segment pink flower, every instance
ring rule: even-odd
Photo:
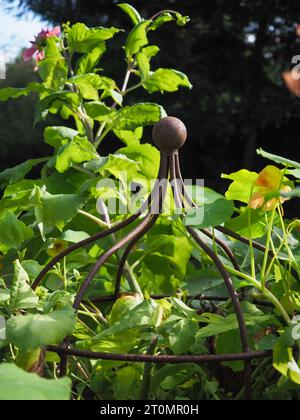
[[[61,30],[58,26],[50,30],[48,28],[44,29],[36,36],[34,41],[31,41],[32,46],[26,49],[23,54],[23,58],[25,62],[26,62],[30,61],[35,54],[36,54],[35,58],[37,62],[42,60],[46,57],[45,56],[44,50],[46,46],[46,42],[48,38],[59,36],[61,34]]]

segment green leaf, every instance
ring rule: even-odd
[[[132,106],[127,106],[121,109],[116,116],[114,125],[114,129],[119,130],[126,130],[133,131],[137,128],[155,124],[157,122],[166,115],[165,110],[159,105],[152,103],[139,103]]]
[[[242,352],[242,348],[241,343],[240,334],[238,330],[231,330],[219,335],[216,340],[216,350],[217,354],[221,354],[240,353]],[[240,361],[236,361],[232,362],[223,362],[222,364],[229,367],[235,372],[239,372],[243,371],[244,367],[244,362]]]
[[[82,56],[77,62],[75,68],[75,74],[80,75],[90,73],[95,71],[95,68],[103,55],[106,51],[106,47],[105,42],[99,42],[95,48],[90,52]]]
[[[286,175],[291,175],[296,178],[299,179],[300,179],[300,169],[289,169],[291,170],[286,170]]]
[[[4,254],[10,249],[19,249],[25,240],[31,239],[33,236],[33,231],[28,227],[11,212],[9,210],[0,216],[0,229],[1,233],[0,242],[0,249]]]
[[[115,335],[117,336],[122,333],[125,333],[125,335],[122,334],[123,340],[129,330],[133,330],[140,327],[153,327],[159,325],[161,321],[162,317],[162,309],[160,305],[151,299],[151,300],[144,301],[137,306],[129,312],[119,321],[113,324],[112,326],[98,334],[89,341],[93,343],[92,347],[95,351],[97,348],[97,341],[101,346],[101,340]]]
[[[273,365],[275,369],[285,376],[287,376],[289,368],[289,363],[291,359],[292,354],[291,353],[294,342],[291,335],[292,327],[290,327],[280,336],[274,346],[273,351]]]
[[[116,105],[122,106],[123,102],[123,95],[119,92],[113,89],[107,89],[102,96],[102,98],[109,97],[110,97],[118,104]]]
[[[139,13],[134,7],[129,4],[125,3],[123,3],[116,5],[119,7],[129,16],[132,21],[133,24],[136,25],[142,21],[142,19]]]
[[[143,301],[139,294],[135,293],[135,294],[124,293],[116,300],[111,310],[109,317],[109,321],[111,325],[112,325],[119,321]]]
[[[59,173],[63,173],[69,169],[73,164],[77,164],[97,158],[99,156],[94,147],[85,137],[76,136],[69,142],[61,147],[58,151],[56,157],[56,161],[55,166]]]
[[[27,88],[17,88],[8,87],[0,89],[0,102],[4,102],[8,100],[9,99],[14,99],[18,98],[22,96],[26,96],[30,93]]]
[[[3,186],[7,183],[12,184],[17,182],[21,180],[25,177],[28,172],[30,172],[33,167],[48,160],[48,158],[40,158],[36,159],[32,159],[24,162],[12,168],[5,169],[4,171],[0,172],[0,181]]]
[[[139,145],[135,144],[127,147],[119,149],[119,153],[126,156],[130,159],[138,164],[140,168],[140,172],[148,179],[156,179],[158,171],[159,164],[160,158],[160,154],[156,148],[149,144],[145,144]]]
[[[132,131],[128,130],[118,130],[114,129],[114,134],[124,143],[129,146],[136,144],[138,145],[143,135],[143,127],[139,127]]]
[[[52,146],[56,149],[60,148],[63,144],[66,144],[68,140],[73,140],[75,136],[79,135],[78,131],[72,129],[68,127],[58,126],[50,126],[45,129],[44,134],[44,139],[46,143]]]
[[[217,335],[225,333],[229,331],[236,330],[238,329],[238,322],[235,314],[231,314],[225,317],[215,314],[206,313],[198,317],[199,322],[208,323],[208,325],[200,329],[197,333],[197,338],[206,338]],[[263,325],[269,323],[273,321],[273,317],[266,315],[255,315],[245,313],[245,319],[246,325],[252,326]]]
[[[228,175],[222,174],[222,178],[228,179],[233,181],[225,195],[228,200],[237,200],[248,204],[253,189],[253,185],[259,175],[255,172],[251,172],[247,170],[243,169],[239,171]]]
[[[161,68],[150,74],[148,79],[144,82],[144,86],[146,90],[150,93],[159,92],[163,93],[164,92],[174,92],[178,90],[180,86],[189,88],[189,89],[193,88],[187,76],[183,73],[173,69]]]
[[[78,88],[83,98],[85,99],[97,101],[99,100],[99,96],[98,91],[100,89],[105,89],[106,85],[102,80],[101,76],[97,75],[98,74],[88,73],[90,74],[79,75],[75,76],[70,79],[69,78],[69,82],[74,83]]]
[[[104,102],[96,101],[92,101],[91,102],[87,102],[84,106],[88,116],[93,119],[101,122],[106,121],[109,117],[114,115],[116,111],[107,106]]]
[[[300,163],[289,159],[284,158],[280,156],[275,155],[264,151],[264,150],[260,148],[260,149],[257,150],[257,154],[262,156],[265,158],[270,160],[274,162],[282,165],[287,167],[291,167],[299,170],[300,168]]]
[[[45,59],[39,62],[38,66],[39,68],[39,73],[41,77],[44,82],[44,87],[54,90],[62,89],[65,85],[67,79],[68,73],[68,67],[66,61],[62,55],[56,39],[53,37],[47,39],[47,46],[45,52]]]
[[[187,319],[189,318],[181,320],[175,324],[170,332],[169,339],[171,348],[175,355],[185,354],[195,342],[195,336],[198,329],[198,321],[193,319]]]
[[[64,232],[63,232],[61,236],[61,239],[71,243],[77,243],[83,240],[88,238],[89,236],[86,232],[82,231],[78,231],[68,230]]]
[[[69,109],[71,113],[79,106],[80,100],[78,93],[67,91],[63,90],[56,92],[49,95],[37,103],[34,120],[34,126],[40,121],[45,120],[50,112],[55,114],[61,110],[64,105]]]
[[[39,299],[38,298],[29,285],[29,277],[27,273],[24,269],[18,259],[14,263],[14,275],[13,280],[11,286],[10,293],[9,306],[12,312],[22,309],[27,309],[36,307]]]
[[[17,365],[4,363],[0,365],[0,400],[4,401],[13,400],[22,400],[26,401],[31,400],[69,400],[71,393],[71,381],[68,377],[56,380],[44,379],[35,374],[26,372],[16,366]]]
[[[29,94],[33,92],[40,93],[47,93],[48,89],[42,84],[40,83],[32,82],[28,84],[26,88],[18,88],[8,87],[1,89],[0,90],[0,102],[4,102],[11,98],[12,99],[16,99],[23,96],[27,96]]]
[[[147,30],[152,22],[151,20],[145,20],[140,22],[132,29],[126,41],[125,48],[125,52],[128,59],[140,51],[142,47],[146,46],[148,43],[147,34]]]
[[[118,370],[116,374],[116,378],[112,386],[114,397],[117,400],[132,400],[137,399],[140,390],[141,382],[141,375],[135,366],[126,366]]]
[[[60,231],[70,221],[77,215],[79,209],[82,208],[86,201],[86,197],[84,195],[74,194],[66,194],[52,195],[48,193],[42,197],[42,207],[35,210],[36,215],[36,219],[40,229],[43,236],[52,231],[56,226]]]
[[[266,227],[264,213],[258,210],[254,210],[249,208],[247,208],[242,214],[228,221],[225,225],[226,228],[249,238],[255,239],[263,237],[266,233]],[[251,221],[251,225],[249,225],[249,221]]]
[[[170,13],[166,12],[159,15],[153,22],[150,28],[151,30],[155,30],[162,26],[162,25],[166,23],[174,20],[174,18]]]
[[[134,161],[125,156],[120,154],[116,154],[112,155],[111,154],[107,157],[98,159],[87,163],[84,167],[95,172],[101,173],[104,177],[111,173],[115,178],[119,179],[121,175],[126,174],[128,180],[132,178],[139,170],[139,165]]]
[[[4,197],[0,202],[0,213],[4,211],[4,210],[19,211],[27,210],[41,205],[41,197],[43,194],[43,189],[37,186],[33,186],[35,187],[29,190],[24,190],[18,191],[14,193],[9,194],[9,188],[6,189]]]
[[[212,227],[218,226],[229,220],[232,215],[234,211],[234,205],[232,201],[229,201],[224,198],[216,200],[212,203],[203,205],[196,209],[189,210],[184,220],[186,226],[195,226],[199,228],[203,228]]]
[[[67,35],[69,50],[71,54],[75,52],[82,53],[86,53],[90,52],[100,44],[101,47],[101,42],[107,40],[111,38],[120,31],[120,30],[113,27],[109,28],[98,27],[92,28],[88,28],[85,24],[81,23],[77,23],[71,27],[67,31]]]
[[[60,344],[66,336],[71,335],[75,326],[75,316],[74,309],[70,306],[66,306],[62,308],[53,310],[52,312],[45,314],[30,314],[13,316],[7,321],[6,326],[7,339],[19,348],[25,351],[35,349],[46,345],[55,344]]]
[[[147,46],[137,53],[136,58],[140,73],[140,74],[142,81],[143,81],[147,80],[150,72],[150,64],[151,58],[155,56],[159,51],[159,48],[156,46]]]

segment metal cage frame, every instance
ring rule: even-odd
[[[114,295],[98,297],[96,302],[116,300],[119,296],[123,271],[128,257],[133,247],[154,225],[162,212],[168,184],[171,184],[175,206],[179,209],[198,208],[189,196],[186,190],[181,173],[178,150],[185,142],[187,135],[186,129],[183,123],[175,117],[165,117],[154,126],[153,133],[153,139],[160,152],[160,165],[156,183],[149,197],[137,212],[123,221],[114,225],[108,229],[72,245],[51,260],[43,269],[37,277],[32,285],[34,291],[42,281],[47,273],[63,258],[78,249],[120,231],[131,224],[142,216],[140,223],[121,239],[101,255],[91,269],[81,285],[74,302],[74,309],[78,310],[88,288],[94,278],[106,261],[119,250],[124,249],[116,277]],[[61,345],[47,345],[47,350],[58,353],[60,360],[60,376],[65,376],[67,372],[67,361],[69,356],[100,360],[111,360],[133,362],[168,363],[183,363],[187,362],[202,363],[216,363],[234,361],[244,361],[244,380],[245,398],[249,400],[252,398],[251,382],[251,362],[255,359],[263,359],[271,356],[273,351],[251,351],[248,340],[247,328],[241,305],[243,294],[238,295],[235,289],[230,275],[218,255],[203,240],[199,232],[191,226],[187,226],[186,229],[190,236],[211,259],[218,270],[228,291],[229,297],[198,296],[191,298],[203,301],[224,301],[231,300],[238,322],[239,331],[242,349],[242,353],[194,355],[178,355],[120,354],[97,352],[81,350],[71,347],[68,337]],[[214,238],[216,244],[227,256],[236,270],[240,271],[239,264],[232,250],[220,238]],[[227,236],[249,245],[248,239],[219,225],[215,229]],[[260,251],[265,252],[264,246],[252,240],[253,247]],[[209,229],[201,229],[202,234],[212,239],[213,235]],[[299,280],[297,272],[293,270],[292,274]],[[151,296],[156,300],[166,296]],[[261,305],[270,306],[265,302],[256,302]],[[273,252],[269,250],[269,255],[273,257]]]

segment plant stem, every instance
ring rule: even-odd
[[[87,218],[91,220],[97,224],[102,228],[104,228],[106,229],[110,227],[110,225],[109,225],[105,222],[99,218],[87,212],[82,210],[78,210],[78,213]]]
[[[260,283],[249,275],[245,273],[242,273],[236,270],[230,266],[224,264],[224,266],[228,272],[246,280],[247,281],[260,291],[261,291],[266,298],[270,301],[281,314],[284,319],[289,326],[291,324],[291,320],[289,316],[281,304],[278,300],[267,288],[263,288],[262,284]]]
[[[267,277],[265,274],[268,260],[269,256],[270,243],[272,235],[273,228],[275,216],[276,215],[277,205],[272,211],[270,221],[268,224],[268,230],[266,242],[265,250],[262,268],[261,271],[261,280],[263,292],[266,288],[266,283]]]
[[[151,377],[152,363],[147,361],[144,365],[144,369],[142,383],[141,391],[140,396],[140,400],[147,400],[148,398],[150,387],[151,381]],[[158,338],[159,337],[155,336],[151,339],[151,341],[146,354],[149,355],[154,355],[157,347]]]
[[[177,12],[176,11],[168,9],[163,9],[165,10],[162,10],[153,15],[150,19],[150,20],[154,20],[162,14],[168,13],[173,14],[175,14],[176,16]]]

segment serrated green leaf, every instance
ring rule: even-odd
[[[80,75],[86,74],[89,73],[94,72],[96,66],[103,55],[106,51],[106,47],[105,42],[99,42],[96,48],[95,48],[90,52],[82,56],[77,62],[75,68],[75,74]]]
[[[31,159],[20,164],[12,168],[5,169],[4,171],[0,172],[0,181],[1,185],[5,185],[7,183],[12,184],[17,182],[21,180],[25,177],[28,172],[30,172],[33,167],[48,160],[50,158],[40,158],[36,159]]]
[[[34,126],[40,121],[45,120],[50,112],[53,113],[57,113],[66,105],[70,112],[71,113],[79,106],[80,100],[78,93],[67,91],[62,90],[51,94],[39,101],[36,107],[35,115],[34,120]]]
[[[116,111],[107,106],[104,102],[96,101],[92,101],[91,102],[87,102],[84,106],[88,116],[93,119],[101,122],[107,120],[108,117],[113,117]]]
[[[146,90],[150,93],[159,92],[163,93],[164,92],[174,92],[178,90],[180,86],[185,87],[191,89],[192,86],[187,76],[183,73],[174,69],[160,68],[154,72],[149,75],[148,79],[144,82],[144,86]]]
[[[146,46],[148,44],[147,31],[147,30],[152,22],[151,20],[145,20],[140,22],[132,29],[126,41],[125,48],[125,52],[128,59],[140,51],[142,47]]]
[[[84,137],[76,136],[69,142],[61,147],[58,151],[56,157],[56,161],[55,166],[59,173],[63,173],[69,169],[73,164],[77,164],[97,158],[98,154],[95,149],[93,145]]]
[[[143,127],[139,127],[132,131],[128,130],[119,130],[115,129],[113,130],[115,135],[123,142],[127,145],[130,146],[134,144],[139,144],[141,139],[143,135]]]
[[[147,80],[150,72],[150,64],[151,58],[155,56],[159,51],[159,48],[156,46],[147,46],[137,53],[136,58],[142,81],[143,81]]]
[[[67,79],[68,73],[68,67],[66,61],[62,55],[59,47],[55,38],[51,37],[47,39],[47,46],[45,52],[45,59],[38,63],[39,73],[44,83],[44,87],[54,90],[58,90],[63,88]]]
[[[88,28],[85,24],[81,23],[77,23],[71,27],[67,31],[67,36],[69,48],[71,54],[75,52],[82,53],[86,53],[90,52],[102,42],[107,40],[111,38],[121,30],[113,27],[109,28],[98,27],[92,28]]]
[[[119,149],[119,153],[126,156],[130,159],[138,164],[140,168],[140,172],[148,179],[156,179],[158,171],[160,156],[158,150],[150,144],[145,144],[139,145],[135,144],[124,148]]]
[[[74,130],[68,127],[60,126],[50,126],[45,129],[44,134],[44,139],[46,143],[52,146],[56,149],[57,149],[67,142],[69,140],[73,140],[75,136],[79,134],[77,130]]]
[[[152,103],[139,103],[132,106],[127,106],[121,109],[115,117],[114,130],[128,130],[133,131],[137,128],[155,124],[157,122],[166,115],[164,109],[159,105]]]

